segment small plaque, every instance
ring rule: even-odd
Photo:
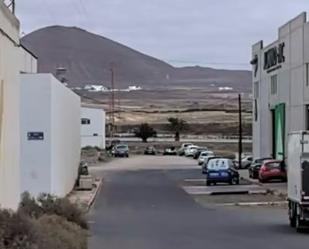
[[[44,132],[28,132],[27,135],[28,140],[44,140]]]

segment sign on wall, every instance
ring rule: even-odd
[[[267,70],[267,73],[269,73],[278,69],[282,67],[282,63],[286,62],[285,61],[285,57],[284,53],[285,43],[283,42],[276,46],[271,48],[264,53],[264,70]]]
[[[28,132],[27,135],[28,140],[32,141],[35,140],[44,140],[44,133],[42,132]]]

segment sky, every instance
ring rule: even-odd
[[[175,66],[193,66],[197,65],[217,68],[234,69],[250,69],[251,49],[252,44],[260,40],[264,40],[265,44],[272,42],[277,38],[278,27],[304,11],[309,11],[309,0],[16,0],[16,14],[21,23],[21,33],[26,34],[43,27],[53,25],[76,26],[109,38],[144,53],[165,61]]]

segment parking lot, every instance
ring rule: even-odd
[[[205,180],[196,161],[191,158],[159,155],[155,156],[131,156],[127,158],[116,159],[109,163],[103,164],[90,169],[92,173],[104,178],[103,184],[89,218],[93,235],[90,240],[90,248],[99,249],[103,242],[106,249],[124,247],[130,249],[185,248],[205,249],[205,245],[211,245],[211,248],[239,248],[241,243],[241,247],[260,248],[261,240],[274,248],[307,248],[309,240],[307,234],[298,234],[289,227],[286,207],[282,205],[248,205],[249,202],[254,204],[271,202],[282,203],[285,199],[269,193],[265,194],[223,193],[218,194],[200,193],[190,193],[189,189],[217,190],[264,189],[268,187],[243,181],[238,185],[219,184],[215,186],[205,186]],[[238,203],[248,204],[243,206]]]

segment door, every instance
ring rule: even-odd
[[[274,153],[275,151],[275,159],[279,160],[283,160],[285,156],[285,104],[283,103],[279,104],[275,107],[275,113],[274,133],[274,137],[275,141],[274,142],[275,148]]]

